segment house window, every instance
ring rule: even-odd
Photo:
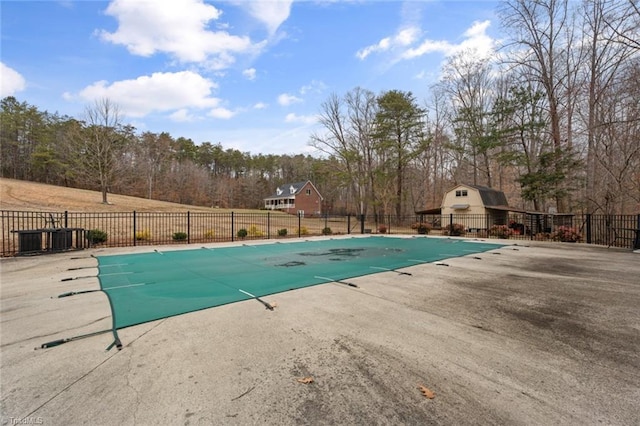
[[[468,191],[466,190],[456,190],[456,197],[464,197],[468,196]]]
[[[307,196],[311,195],[311,189],[306,189],[306,195],[309,195]]]

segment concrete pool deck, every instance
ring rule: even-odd
[[[253,299],[156,321],[119,330],[124,349],[104,351],[113,339],[110,332],[47,349],[34,350],[45,342],[110,329],[110,306],[101,291],[60,299],[56,296],[68,291],[100,288],[95,277],[63,282],[63,278],[96,275],[94,255],[151,251],[153,247],[79,251],[44,256],[1,259],[0,406],[2,424],[91,424],[96,425],[219,424],[639,424],[640,413],[640,256],[629,251],[576,244],[522,242],[489,252],[406,268],[410,275],[387,272],[350,279],[358,288],[337,284],[325,284],[264,297],[278,306],[272,312]],[[423,385],[436,395],[432,400],[425,397],[418,387]],[[299,382],[312,376],[312,384]]]

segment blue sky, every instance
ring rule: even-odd
[[[133,124],[138,131],[168,132],[174,137],[188,137],[198,144],[207,141],[254,154],[314,154],[308,143],[310,133],[318,129],[315,118],[331,93],[341,95],[358,86],[377,92],[395,89],[413,92],[419,101],[426,101],[430,86],[437,81],[444,60],[459,51],[473,49],[485,54],[495,48],[499,35],[495,1],[279,1],[118,0],[110,1],[1,1],[1,28],[0,75],[1,97],[11,96],[42,109],[82,119],[84,110],[97,100],[107,98],[118,105],[123,122]]]

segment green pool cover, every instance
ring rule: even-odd
[[[503,245],[451,239],[425,238],[368,237],[254,245],[143,253],[122,255],[97,256],[100,287],[108,297],[112,313],[114,335],[119,346],[116,330],[135,325],[185,313],[304,287],[402,268],[449,258],[473,254],[502,247]]]

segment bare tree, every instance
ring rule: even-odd
[[[567,98],[563,96],[567,83],[567,66],[563,67],[569,50],[568,39],[571,34],[568,21],[568,0],[509,0],[504,3],[501,12],[504,25],[510,30],[513,37],[512,43],[505,44],[512,49],[511,56],[507,61],[513,65],[527,69],[526,74],[542,85],[547,101],[549,120],[549,133],[556,156],[555,166],[557,175],[564,175],[565,171],[561,169],[563,151],[567,148],[566,143],[570,139],[566,131],[562,132],[563,107]],[[567,211],[566,196],[560,181],[555,191],[557,208],[561,211]]]
[[[603,110],[609,109],[608,104],[614,99],[619,100],[618,95],[611,92],[611,88],[630,75],[623,69],[638,50],[632,43],[624,42],[634,37],[633,25],[629,24],[633,17],[631,10],[622,3],[610,0],[585,0],[582,5],[584,20],[584,50],[588,60],[585,68],[586,98],[587,111],[584,115],[587,136],[586,200],[587,212],[592,213],[600,206],[608,206],[611,200],[609,184],[596,189],[596,181],[603,176],[597,170],[603,163],[597,159],[604,153],[612,153],[609,149],[602,150],[603,147],[617,142],[607,140],[611,135],[612,126],[610,113],[602,114]],[[635,20],[635,37],[638,38],[638,15]],[[603,202],[601,188],[605,191],[607,201]]]
[[[171,157],[174,141],[168,133],[157,134],[149,132],[146,132],[141,135],[138,150],[139,158],[137,159],[144,171],[144,177],[146,180],[146,195],[148,199],[154,198],[154,192],[159,177],[163,169],[167,168]]]
[[[640,7],[636,0],[627,0],[625,1],[607,1],[604,20],[604,24],[608,26],[612,33],[611,41],[622,44],[637,51],[640,50]]]
[[[68,134],[69,140],[74,147],[74,165],[79,176],[88,181],[90,186],[97,186],[102,194],[102,202],[108,205],[108,193],[110,188],[117,176],[117,170],[120,158],[127,141],[127,134],[132,134],[132,128],[122,125],[118,107],[108,99],[103,99],[95,102],[91,107],[86,107],[84,120],[81,127],[77,126]]]
[[[356,88],[350,92],[342,99],[336,94],[332,94],[329,99],[322,103],[319,121],[325,130],[323,134],[313,133],[310,137],[310,145],[332,157],[339,158],[342,170],[337,170],[343,177],[344,183],[354,190],[359,213],[366,214],[372,192],[371,175],[371,169],[373,161],[372,134],[376,110],[375,97],[371,92],[360,88]]]
[[[464,52],[451,58],[445,67],[442,86],[449,96],[453,113],[452,124],[456,134],[456,149],[460,150],[464,158],[468,158],[472,168],[474,185],[484,184],[492,188],[492,157],[493,151],[499,141],[495,138],[489,123],[491,109],[494,101],[494,91],[493,87],[495,83],[491,77],[491,68],[487,59],[475,59],[470,52]]]

